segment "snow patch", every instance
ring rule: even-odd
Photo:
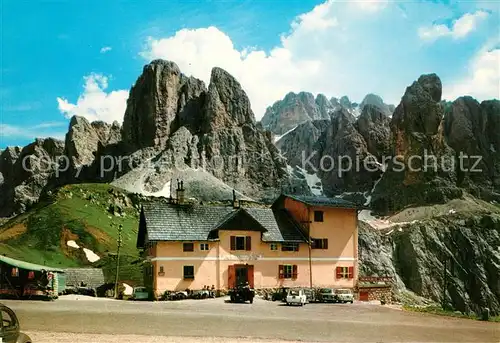
[[[317,173],[311,174],[310,174],[305,170],[297,166],[296,168],[300,171],[306,180],[307,183],[313,195],[320,196],[318,195],[323,195],[323,188],[321,179],[317,176]]]
[[[281,135],[278,135],[274,137],[274,143],[276,143],[282,138],[291,132],[295,130],[298,126],[295,126],[295,127]]]
[[[493,144],[491,144],[490,147],[491,152],[496,153],[496,150]]]
[[[69,240],[68,242],[67,240],[67,246],[77,249],[79,249],[80,248],[78,244],[73,240]]]
[[[456,212],[456,210],[452,209],[450,209],[449,212],[449,214],[455,214]]]
[[[123,287],[125,288],[124,292],[124,296],[125,295],[129,296],[133,294],[133,287],[132,287],[129,285],[125,283],[123,283]]]
[[[365,222],[374,228],[380,230],[409,224],[413,224],[419,222],[418,220],[414,220],[410,222],[393,222],[389,220],[377,218],[371,214],[371,210],[363,210],[359,213],[358,218],[359,220]],[[397,231],[403,231],[400,227]],[[392,229],[388,234],[392,233]]]
[[[83,250],[85,254],[88,261],[92,263],[97,261],[100,260],[100,257],[92,251],[88,249],[84,248],[83,249]]]
[[[365,203],[364,202],[364,206],[367,206],[371,204],[372,196],[372,195],[378,184],[382,179],[384,173],[383,172],[379,179],[375,182],[369,194],[366,198],[367,199]],[[384,170],[383,168],[382,170]]]

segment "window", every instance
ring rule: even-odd
[[[284,243],[286,244],[282,244],[282,251],[299,251],[299,244],[297,243]]]
[[[14,277],[19,277],[19,269],[15,267],[13,269],[12,267],[11,276]]]
[[[12,329],[16,328],[16,321],[14,316],[11,312],[11,311],[6,310],[2,310],[1,313],[2,325],[4,329]]]
[[[164,276],[165,275],[164,272],[164,267],[162,266],[159,267],[159,271],[158,275],[160,276]]]
[[[336,278],[339,279],[353,279],[354,275],[353,271],[353,267],[337,267],[336,270]]]
[[[325,238],[321,239],[314,239],[313,237],[312,241],[312,245],[311,248],[314,249],[328,249],[328,239]]]
[[[194,266],[185,266],[184,265],[183,270],[184,279],[194,279]]]
[[[282,279],[296,279],[298,274],[297,273],[297,265],[279,265],[279,278]]]
[[[192,243],[183,243],[183,251],[186,252],[193,252],[194,250],[194,244]]]
[[[323,222],[323,211],[314,211],[314,221],[317,222]]]
[[[271,243],[270,246],[270,250],[273,251],[277,251],[278,249],[278,244],[276,243]]]
[[[201,243],[200,246],[200,250],[203,251],[208,251],[209,249],[209,244],[207,243]]]
[[[30,279],[30,280],[35,278],[35,272],[33,271],[29,271],[28,275],[28,279]]]
[[[243,250],[250,251],[251,249],[251,237],[249,236],[231,236],[230,239],[230,250],[234,251],[237,250]]]

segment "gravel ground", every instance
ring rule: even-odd
[[[86,334],[75,334],[43,332],[28,332],[29,336],[37,343],[294,343],[294,341],[264,340],[260,340],[244,338],[205,337],[193,337],[179,336],[175,337],[157,336],[123,335],[108,335]],[[303,340],[299,343],[305,343]]]
[[[289,307],[277,302],[266,301],[256,298],[253,304],[231,304],[222,299],[191,300],[172,302],[138,302],[94,299],[89,301],[86,297],[69,297],[50,302],[24,301],[2,301],[18,314],[22,330],[32,335],[35,343],[45,342],[49,343],[130,342],[140,343],[159,342],[277,342],[283,341],[323,342],[500,342],[500,324],[490,323],[402,311],[384,306],[356,302],[352,304],[309,304],[304,307]]]

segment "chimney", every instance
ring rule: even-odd
[[[180,204],[184,204],[185,199],[185,195],[184,190],[183,181],[178,181],[177,194],[177,203]]]
[[[239,208],[239,202],[236,198],[236,193],[234,189],[233,190],[233,208]]]

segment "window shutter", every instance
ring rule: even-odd
[[[249,265],[247,269],[247,279],[250,287],[253,288],[254,288],[254,267],[253,265]]]
[[[283,265],[279,265],[279,279],[284,279],[284,267]]]
[[[292,278],[295,279],[296,279],[298,274],[298,270],[297,265],[293,265],[292,270]]]
[[[228,288],[234,288],[235,286],[236,277],[235,273],[235,269],[234,265],[229,265],[228,268]]]
[[[234,250],[232,251],[236,250],[236,238],[235,236],[231,236],[230,239],[230,250]]]
[[[338,279],[342,278],[342,267],[336,267],[336,278]]]
[[[324,239],[324,247],[322,248],[327,249],[328,249],[328,239]]]
[[[348,268],[349,279],[352,279],[354,276],[354,266],[353,268],[352,266]]]
[[[246,250],[249,251],[251,250],[251,236],[246,236]]]

